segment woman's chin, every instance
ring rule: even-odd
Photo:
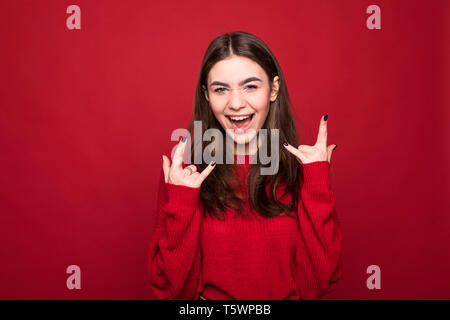
[[[237,144],[237,148],[240,149],[244,149],[246,145],[250,144],[252,142],[256,142],[256,140],[254,138],[257,136],[254,134],[233,134],[232,139],[233,137],[233,141]]]

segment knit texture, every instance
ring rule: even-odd
[[[328,161],[320,161],[302,165],[304,177],[300,190],[300,202],[293,218],[285,214],[272,218],[263,218],[250,209],[247,197],[244,216],[233,217],[236,213],[233,209],[226,212],[224,221],[208,216],[203,216],[199,196],[200,188],[193,188],[165,183],[162,174],[160,180],[155,228],[149,245],[148,266],[149,285],[157,299],[198,299],[200,294],[207,299],[269,300],[294,299],[318,299],[335,288],[342,275],[342,233],[335,210],[336,196],[330,185]],[[249,167],[249,163],[236,165],[239,178],[243,179]],[[283,185],[276,191],[280,197],[283,192]],[[291,197],[285,196],[282,201],[289,201]]]

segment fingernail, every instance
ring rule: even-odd
[[[187,141],[186,140],[186,136],[183,136],[181,140],[183,142]]]
[[[283,143],[284,146],[288,146],[288,144],[286,141],[284,142]]]
[[[327,113],[324,117],[324,119],[326,122],[328,118],[328,114]]]
[[[337,144],[333,149],[334,151],[337,147]]]
[[[212,161],[211,164],[211,166],[215,166],[216,165],[216,161]]]

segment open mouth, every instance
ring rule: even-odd
[[[247,114],[249,115],[230,116],[228,115],[226,116],[230,123],[233,129],[238,132],[244,132],[250,128],[254,117],[254,114]]]

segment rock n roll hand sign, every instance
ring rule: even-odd
[[[330,162],[331,156],[334,149],[338,146],[334,144],[327,146],[327,125],[328,115],[326,115],[321,118],[318,136],[315,145],[311,146],[307,145],[301,145],[296,148],[285,142],[283,144],[286,149],[295,156],[300,163],[305,164],[320,161],[326,161]]]

